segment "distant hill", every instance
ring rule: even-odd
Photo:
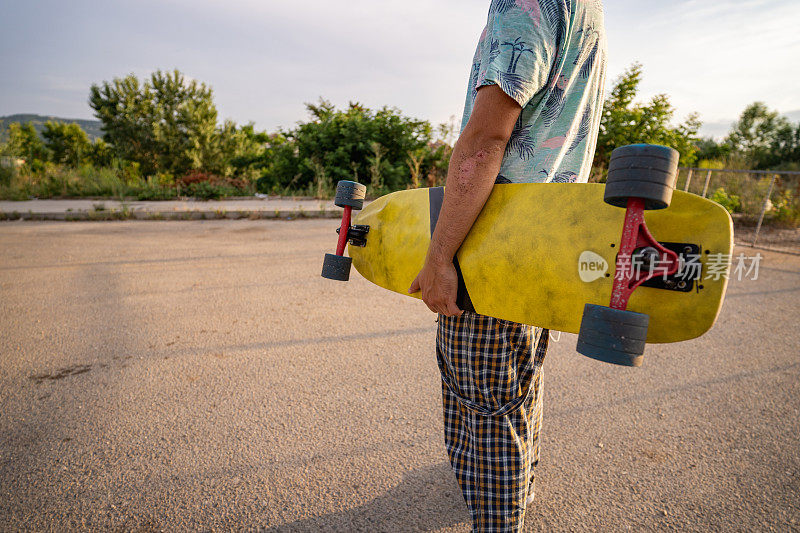
[[[41,135],[45,122],[52,121],[70,123],[77,123],[87,134],[92,141],[98,138],[102,137],[101,122],[96,120],[73,119],[51,116],[45,116],[33,114],[17,114],[13,115],[5,116],[0,117],[0,138],[4,138],[9,124],[15,122],[23,123],[32,122],[36,131]]]

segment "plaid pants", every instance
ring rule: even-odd
[[[439,316],[437,338],[437,357],[442,379],[445,442],[450,461],[471,515],[474,532],[521,531],[527,496],[533,491],[534,470],[539,458],[539,436],[542,414],[542,365],[547,348],[549,332],[542,329],[468,312],[459,317]]]

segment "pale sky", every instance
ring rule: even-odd
[[[213,87],[220,116],[242,123],[253,121],[261,129],[289,127],[306,118],[303,103],[323,97],[341,106],[353,99],[371,107],[387,105],[400,108],[405,114],[439,123],[461,114],[472,55],[488,11],[490,0],[303,0],[132,0],[4,0],[0,6],[0,114],[34,113],[75,118],[94,118],[86,102],[90,84],[132,73],[143,77],[158,68],[175,68]],[[644,65],[643,99],[662,92],[670,96],[680,119],[695,110],[708,125],[704,133],[722,135],[748,104],[759,99],[783,113],[800,111],[800,0],[604,0],[610,56],[609,82],[636,60]]]

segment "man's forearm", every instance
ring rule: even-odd
[[[519,104],[496,85],[490,84],[479,88],[471,116],[454,148],[449,167],[443,204],[429,248],[425,264],[409,287],[409,294],[421,292],[422,299],[431,311],[447,316],[457,316],[464,312],[457,307],[458,278],[453,259],[488,198],[501,167],[506,146],[521,112]]]
[[[428,261],[436,264],[451,262],[483,207],[491,191],[501,166],[506,144],[505,139],[471,135],[465,131],[466,135],[462,136],[455,145],[449,167],[443,204],[428,252]]]

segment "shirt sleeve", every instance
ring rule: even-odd
[[[561,14],[549,3],[553,0],[495,0],[492,4],[487,25],[478,49],[478,71],[474,90],[486,85],[495,84],[524,108],[538,92],[547,86],[559,36]]]

